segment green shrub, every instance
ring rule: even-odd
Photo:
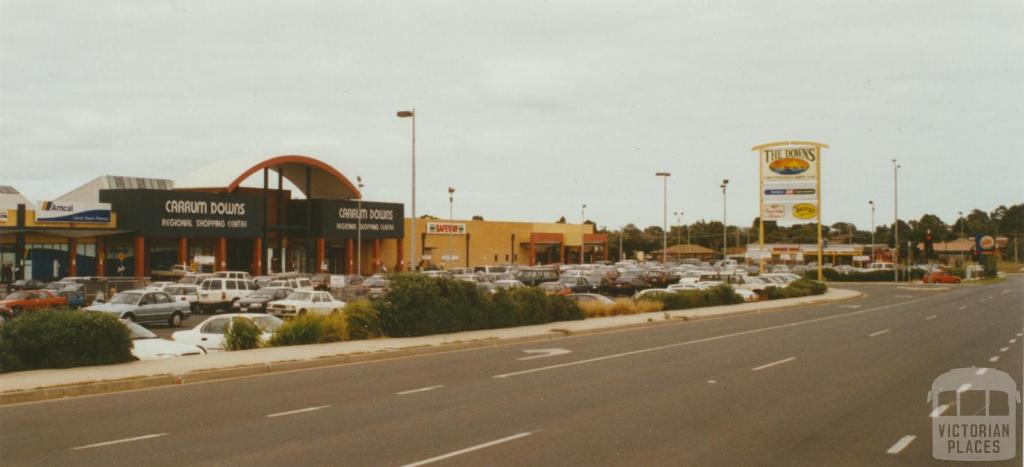
[[[323,331],[318,342],[322,343],[346,341],[350,340],[349,335],[349,328],[347,320],[344,313],[331,313],[330,315],[324,316],[317,316],[318,319],[322,320],[323,326]]]
[[[16,371],[49,368],[64,368],[121,363],[134,360],[129,330],[114,317],[104,313],[93,313],[58,310],[43,310],[25,314],[0,328],[0,371]]]
[[[737,294],[730,286],[724,284],[705,290],[685,290],[667,294],[659,294],[654,296],[655,299],[661,302],[664,310],[680,310],[699,307],[714,306],[743,303],[743,298]]]
[[[235,318],[230,326],[225,333],[225,350],[246,350],[260,347],[262,330],[250,320],[242,318]]]
[[[435,334],[443,331],[441,316],[444,312],[438,281],[419,274],[409,273],[405,274],[396,274],[389,277],[390,290],[383,299],[377,303],[382,328],[387,335],[395,337],[405,337]]]
[[[801,297],[813,295],[819,295],[824,294],[827,290],[827,285],[824,283],[807,279],[801,279],[791,283],[785,287],[768,287],[763,291],[763,296],[770,300]]]
[[[894,278],[894,274],[893,270],[878,270],[862,272],[856,272],[842,273],[834,269],[828,268],[823,268],[823,279],[829,282],[892,282]],[[924,275],[924,271],[917,269],[912,269],[910,273],[911,280],[920,280]],[[803,277],[812,280],[817,280],[817,269],[811,269],[803,272]],[[907,281],[907,276],[905,269],[899,269],[898,276],[900,281]]]
[[[381,323],[378,312],[368,300],[357,300],[347,304],[344,311],[344,316],[346,324],[346,340],[354,340],[375,338],[382,336]]]
[[[306,314],[297,317],[290,321],[285,322],[278,331],[274,334],[269,343],[272,346],[281,346],[302,345],[318,343],[323,339],[325,332],[325,318],[317,315]]]

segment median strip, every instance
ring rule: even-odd
[[[319,410],[330,407],[330,405],[322,405],[324,406],[309,407],[307,408],[278,413],[270,414],[265,417],[269,418],[274,418],[278,417],[291,415],[311,412]]]
[[[72,450],[80,450],[125,443],[167,436],[170,433],[161,433],[157,434],[152,434],[104,442],[86,445],[72,448]]]
[[[401,467],[415,467],[429,464],[454,457],[471,452],[512,441],[532,435],[534,432],[525,432],[474,446],[445,454],[439,456],[408,464]]]

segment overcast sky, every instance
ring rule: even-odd
[[[784,1],[551,2],[433,1],[377,2],[331,1],[0,1],[0,185],[12,184],[32,200],[52,199],[102,174],[171,178],[181,185],[226,185],[245,168],[277,154],[303,154],[325,160],[353,180],[360,174],[366,182],[363,199],[410,203],[410,120],[395,118],[396,110],[417,108],[417,213],[448,217],[447,187],[455,186],[455,217],[482,215],[489,220],[555,221],[560,215],[579,223],[581,203],[588,204],[586,215],[602,226],[662,224],[662,186],[654,172],[669,171],[668,212],[685,211],[684,222],[722,217],[721,178],[729,178],[729,222],[747,225],[757,213],[757,167],[752,145],[798,138],[828,143],[822,162],[824,222],[851,220],[866,229],[871,220],[868,200],[876,200],[878,224],[892,219],[892,157],[900,161],[900,213],[903,218],[933,213],[952,223],[957,211],[1024,202],[1024,3],[1020,1]]]

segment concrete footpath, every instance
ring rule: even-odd
[[[830,289],[825,295],[713,307],[557,322],[538,325],[406,338],[384,338],[367,340],[215,353],[199,357],[188,357],[132,362],[114,365],[29,371],[0,374],[0,405],[206,381],[376,360],[478,347],[511,344],[516,342],[606,331],[611,329],[641,326],[678,319],[691,320],[746,313],[754,313],[784,308],[850,299],[862,296],[860,292],[842,289]]]

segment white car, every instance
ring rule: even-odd
[[[705,283],[691,282],[687,282],[685,283],[673,284],[667,287],[667,290],[674,292],[692,290],[698,291],[703,290],[710,288]]]
[[[275,279],[270,281],[265,287],[284,288],[288,288],[294,290],[314,291],[314,287],[311,280],[307,278],[290,278],[288,279]]]
[[[225,278],[238,279],[248,280],[252,279],[250,273],[243,271],[221,271],[215,273],[215,277],[221,278]]]
[[[193,328],[189,330],[175,332],[172,336],[175,342],[197,346],[208,352],[215,352],[224,350],[224,335],[235,319],[245,319],[251,321],[262,330],[261,340],[266,343],[278,329],[283,325],[283,321],[276,317],[263,314],[249,313],[239,313],[237,314],[224,314],[208,318]]]
[[[306,313],[324,315],[342,311],[347,303],[336,299],[328,292],[299,290],[291,293],[283,300],[272,301],[267,306],[267,312],[275,316],[283,318],[292,318]]]
[[[195,285],[188,285],[177,284],[165,287],[164,287],[163,291],[171,296],[176,301],[187,302],[193,314],[197,311],[197,307],[199,296],[199,286]]]
[[[154,282],[149,284],[144,288],[151,290],[162,290],[167,287],[177,285],[177,282],[163,281],[161,282]]]
[[[202,355],[206,353],[204,349],[195,345],[190,345],[160,338],[147,329],[129,320],[121,319],[120,321],[130,330],[133,347],[132,353],[138,360],[150,360],[183,356]]]
[[[493,282],[494,286],[499,289],[506,289],[521,288],[526,286],[520,281],[518,280],[497,280]]]
[[[754,302],[758,301],[758,295],[754,291],[747,289],[735,287],[734,286],[733,290],[736,294],[743,298],[744,302]]]
[[[653,296],[664,294],[671,294],[675,292],[669,289],[661,288],[650,288],[637,292],[632,298],[635,300],[639,300],[647,298],[653,298]]]

